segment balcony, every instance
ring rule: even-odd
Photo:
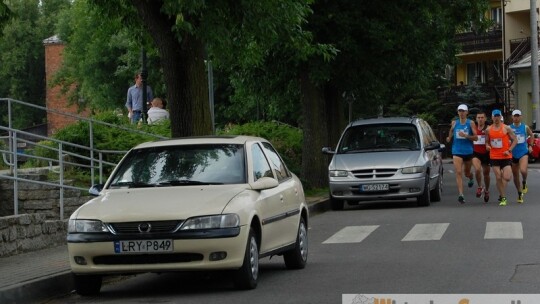
[[[470,53],[477,52],[498,50],[502,50],[502,30],[498,29],[494,29],[484,33],[476,34],[472,32],[460,33],[455,35],[455,42],[461,46],[462,53]]]

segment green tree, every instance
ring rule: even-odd
[[[195,1],[146,1],[142,0],[122,1],[108,1],[92,0],[93,4],[100,8],[103,15],[121,18],[131,28],[134,24],[142,24],[152,38],[159,54],[170,106],[172,131],[173,136],[179,136],[209,134],[212,129],[210,123],[210,112],[208,102],[208,88],[204,60],[217,58],[225,55],[238,57],[243,60],[242,65],[258,64],[265,57],[268,46],[276,43],[281,31],[298,28],[302,21],[302,13],[307,12],[308,8],[306,1],[299,0],[265,1],[209,1],[205,2]]]
[[[302,175],[312,186],[319,187],[327,184],[326,158],[318,153],[321,147],[335,145],[344,124],[346,97],[353,96],[353,118],[377,115],[381,111],[396,115],[417,114],[432,117],[431,109],[437,109],[434,87],[446,64],[454,61],[456,49],[453,43],[453,34],[464,24],[476,19],[487,9],[487,2],[483,0],[426,1],[422,0],[410,1],[391,0],[383,2],[377,1],[335,0],[319,0],[312,4],[313,14],[309,15],[305,28],[312,34],[312,44],[337,48],[336,56],[331,59],[332,52],[306,52],[306,47],[294,48],[291,43],[276,44],[274,49],[267,51],[267,59],[264,66],[251,68],[241,73],[252,77],[240,77],[245,82],[236,82],[243,86],[236,91],[245,92],[255,88],[254,93],[273,92],[274,96],[283,92],[272,85],[281,80],[263,81],[264,77],[257,77],[263,71],[276,71],[271,67],[278,67],[279,72],[267,77],[287,77],[280,82],[294,82],[281,88],[297,87],[301,98],[301,125],[304,132]]]
[[[18,0],[16,1],[4,1],[0,7],[0,16],[2,16],[2,10],[7,7],[12,13],[12,18],[6,21],[0,20],[3,26],[0,38],[0,79],[0,97],[8,97],[43,106],[45,102],[45,79],[44,74],[45,70],[44,61],[43,40],[53,35],[53,24],[56,19],[56,15],[64,6],[68,5],[69,0],[55,0],[39,2],[31,0]],[[43,123],[43,113],[35,110],[23,110],[15,106],[13,110],[14,126],[18,128],[23,128],[38,123]]]
[[[80,105],[101,111],[118,108],[124,109],[127,88],[133,84],[134,74],[141,70],[140,57],[141,46],[145,46],[148,54],[148,65],[150,70],[148,84],[152,87],[155,96],[162,96],[165,92],[159,66],[159,59],[155,50],[151,45],[151,41],[142,28],[136,29],[128,29],[119,17],[115,18],[103,18],[101,11],[97,10],[85,0],[73,1],[71,6],[62,12],[57,23],[57,32],[66,46],[63,65],[55,76],[55,84],[61,84],[72,102],[78,101]],[[81,105],[80,100],[86,101]]]

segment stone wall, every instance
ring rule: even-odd
[[[13,180],[5,179],[0,179],[0,257],[9,256],[56,246],[66,244],[67,222],[71,214],[80,206],[93,197],[87,196],[85,191],[64,189],[64,218],[60,221],[60,188],[56,187],[29,182],[18,182],[18,215],[14,215],[13,190]],[[17,177],[37,181],[47,181],[47,176],[43,171],[30,174],[26,173]]]
[[[18,214],[31,214],[38,213],[42,214],[49,220],[60,220],[60,188],[55,186],[51,186],[28,182],[18,182]],[[78,207],[92,198],[84,191],[68,189],[64,189],[63,202],[63,219],[67,219]],[[5,179],[0,179],[0,217],[14,215],[13,186],[13,180]],[[38,173],[36,174],[27,174],[19,177],[32,180],[43,181],[47,181],[47,175]],[[70,185],[69,180],[64,183]],[[57,183],[55,182],[48,181],[52,183]]]
[[[67,220],[47,220],[45,214],[35,213],[33,214],[25,214],[0,217],[0,257],[5,257],[18,254],[66,244],[67,226]]]

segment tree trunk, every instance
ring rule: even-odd
[[[326,110],[327,114],[326,116],[328,135],[328,141],[325,146],[329,147],[336,148],[340,137],[347,123],[345,119],[343,98],[338,90],[331,82],[326,85],[325,94]]]
[[[302,124],[303,134],[303,140],[302,163],[301,175],[306,184],[305,188],[322,188],[328,186],[328,174],[327,157],[321,151],[322,147],[327,145],[328,141],[327,120],[327,111],[324,96],[324,92],[311,81],[307,68],[302,68],[300,74],[300,81],[302,96],[302,112],[303,120]]]
[[[161,64],[167,89],[167,98],[170,115],[172,137],[177,137],[205,135],[211,134],[212,130],[208,94],[208,85],[205,68],[204,57],[204,44],[195,36],[186,33],[180,40],[171,32],[176,20],[161,12],[162,1],[131,0],[134,6],[153,39],[159,51],[161,59]]]

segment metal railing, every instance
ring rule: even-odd
[[[161,136],[122,126],[112,124],[55,110],[8,98],[0,98],[0,105],[7,103],[7,110],[8,126],[2,126],[0,120],[0,134],[8,134],[4,136],[0,136],[0,140],[8,141],[5,149],[0,145],[1,160],[9,167],[5,174],[0,171],[0,179],[13,180],[13,203],[14,215],[19,214],[19,182],[26,182],[50,186],[59,188],[60,194],[60,219],[63,220],[64,198],[64,189],[72,189],[85,191],[89,189],[66,184],[63,173],[70,168],[77,168],[77,170],[89,172],[92,185],[96,179],[95,172],[97,170],[99,183],[103,183],[107,169],[112,169],[117,164],[106,160],[107,156],[124,154],[128,151],[114,150],[100,150],[95,148],[93,129],[95,125],[104,125],[108,127],[121,129],[125,131],[147,135],[159,139],[165,139],[166,137]],[[69,117],[88,122],[89,145],[85,146],[27,132],[13,128],[13,104],[17,104]],[[22,169],[19,164],[22,158],[29,161],[48,164],[49,169],[57,168],[58,181],[40,181],[21,177],[20,170]],[[41,156],[30,153],[26,153],[18,149],[20,145],[34,149],[38,148],[45,152]],[[41,144],[45,139],[49,144]]]

